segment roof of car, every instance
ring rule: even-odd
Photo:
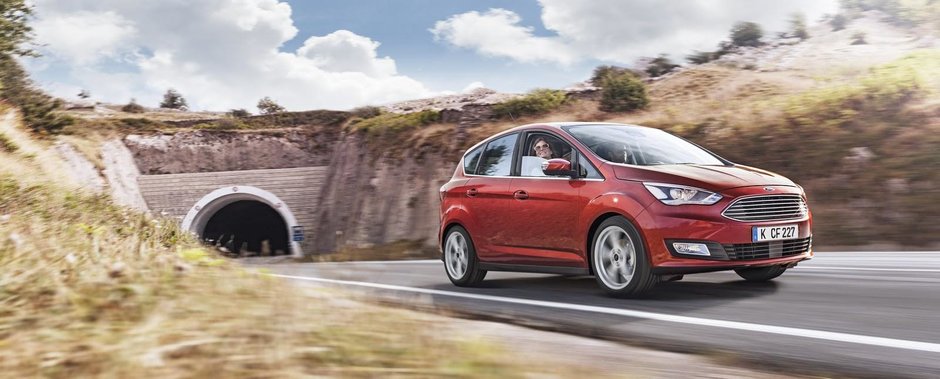
[[[562,127],[584,125],[617,125],[635,127],[642,127],[644,126],[629,124],[618,123],[604,122],[594,122],[572,121],[566,121],[562,122],[547,122],[535,123],[523,125],[508,130],[506,131],[521,129],[528,129],[534,127],[545,126],[558,129]]]

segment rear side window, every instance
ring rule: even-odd
[[[494,140],[488,143],[477,171],[477,175],[496,176],[509,176],[511,170],[512,158],[517,140],[519,134],[512,134]]]
[[[464,160],[464,174],[476,174],[476,170],[483,150],[483,145],[465,155]]]

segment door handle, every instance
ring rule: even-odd
[[[514,197],[515,199],[524,200],[529,198],[528,193],[522,190],[518,190],[514,192]]]
[[[466,196],[469,197],[475,197],[477,194],[477,189],[473,188],[466,190]]]

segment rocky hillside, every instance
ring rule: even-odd
[[[707,64],[688,66],[647,83],[651,103],[646,110],[628,113],[609,113],[598,110],[597,89],[583,85],[566,90],[568,100],[551,112],[511,119],[498,117],[493,107],[518,96],[477,89],[474,93],[398,103],[380,109],[359,109],[349,112],[318,111],[232,119],[218,116],[184,121],[156,121],[110,115],[69,128],[77,148],[95,161],[95,151],[79,142],[120,136],[134,154],[143,174],[331,165],[331,187],[322,192],[329,209],[321,221],[325,228],[344,232],[323,238],[322,251],[414,239],[433,247],[436,227],[437,188],[448,179],[463,149],[493,133],[523,123],[546,121],[603,121],[636,123],[665,129],[697,142],[736,162],[766,168],[791,177],[806,187],[814,210],[818,245],[886,245],[924,247],[940,242],[940,226],[922,221],[940,212],[937,169],[940,165],[940,46],[934,34],[885,23],[885,15],[870,10],[836,32],[827,22],[810,27],[808,40],[774,39],[762,47],[742,49]],[[866,32],[866,44],[853,44],[858,32]]]

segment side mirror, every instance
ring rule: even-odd
[[[574,178],[577,177],[577,173],[571,167],[571,163],[565,159],[557,158],[555,159],[551,159],[541,163],[541,167],[544,174],[550,176],[566,176]]]

